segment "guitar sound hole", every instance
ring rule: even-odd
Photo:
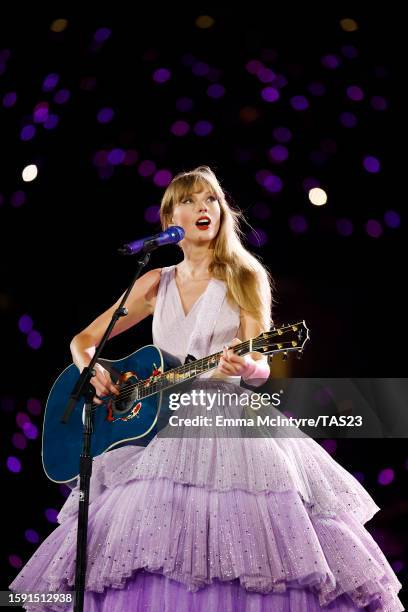
[[[120,396],[114,401],[113,406],[113,410],[114,414],[122,415],[124,413],[128,412],[133,406],[135,402],[135,391],[131,388],[137,381],[136,377],[132,376],[124,383],[122,383],[120,390]]]

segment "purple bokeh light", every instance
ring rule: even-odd
[[[30,423],[24,423],[23,427],[22,427],[24,434],[25,435],[27,439],[33,440],[37,438],[38,436],[38,428],[33,424],[29,422]]]
[[[47,102],[39,102],[34,109],[33,114],[33,119],[35,123],[44,123],[47,119],[49,115],[49,106]]]
[[[20,472],[22,467],[20,461],[17,457],[11,456],[10,455],[7,459],[6,464],[9,471],[13,473],[18,473]]]
[[[53,90],[57,85],[59,81],[60,76],[56,73],[49,73],[44,79],[42,86],[42,90],[45,92]]]
[[[62,89],[55,93],[54,98],[55,103],[59,104],[63,104],[69,101],[71,95],[69,90],[65,89]]]
[[[163,83],[167,82],[170,79],[171,75],[171,71],[166,68],[158,68],[153,74],[153,80],[158,83]]]
[[[145,160],[140,163],[138,167],[138,171],[141,176],[146,177],[151,176],[156,170],[156,163],[150,160]]]
[[[386,468],[382,470],[381,470],[378,475],[378,483],[382,485],[387,485],[394,481],[395,475],[394,470],[390,468]]]
[[[366,232],[370,237],[377,238],[381,236],[383,232],[381,224],[376,220],[371,219],[366,222],[365,228]]]
[[[279,90],[274,87],[270,87],[263,88],[261,92],[261,95],[263,99],[267,102],[275,102],[280,99],[280,94]]]
[[[246,67],[246,68],[249,73],[257,75],[260,70],[264,69],[264,64],[260,61],[255,59],[247,62]]]
[[[25,449],[27,445],[27,441],[24,435],[20,433],[14,433],[12,436],[12,443],[14,447],[20,450],[24,450]]]
[[[388,106],[387,101],[384,97],[376,95],[377,96],[372,96],[371,100],[370,98],[370,103],[373,109],[377,111],[384,111],[386,110]]]
[[[157,186],[162,187],[167,187],[168,185],[171,181],[173,177],[172,172],[166,169],[161,169],[155,173],[154,178],[153,176],[153,181]]]
[[[265,178],[263,182],[263,185],[268,191],[272,193],[276,193],[282,190],[283,186],[283,184],[282,180],[279,176],[272,174],[268,174]]]
[[[329,69],[334,69],[338,68],[341,64],[341,59],[337,56],[333,54],[327,54],[321,58],[321,62],[323,66]]]
[[[153,205],[146,208],[144,215],[145,220],[150,223],[156,223],[159,221],[160,217],[160,207],[157,205]]]
[[[10,197],[10,200],[12,207],[16,208],[21,206],[25,203],[26,199],[26,195],[24,191],[20,190],[13,192]]]
[[[289,155],[288,150],[284,145],[278,144],[280,145],[275,145],[270,148],[268,153],[269,159],[275,162],[279,163],[287,160]]]
[[[363,100],[364,96],[363,90],[358,86],[352,85],[354,86],[349,86],[346,91],[347,95],[351,100],[355,101],[359,101]]]
[[[94,34],[94,40],[97,42],[101,43],[109,39],[112,33],[111,29],[110,29],[106,27],[102,27],[104,28],[99,28]]]
[[[261,82],[265,83],[269,83],[273,81],[276,77],[276,75],[274,71],[268,68],[264,67],[263,67],[258,70],[257,75],[257,76]]]
[[[14,568],[18,569],[22,567],[23,563],[21,559],[18,555],[11,554],[8,558],[9,564]]]
[[[30,419],[28,415],[26,413],[22,412],[18,412],[16,415],[16,424],[21,428],[23,428],[25,424],[30,423]]]
[[[208,121],[204,120],[199,120],[194,126],[194,131],[196,135],[201,136],[206,136],[210,134],[213,130],[213,128],[212,124]]]
[[[53,129],[58,125],[59,121],[59,116],[55,114],[50,114],[44,124],[44,128],[48,130],[51,129]]]
[[[26,314],[21,316],[18,322],[18,326],[20,331],[27,334],[28,333],[32,330],[33,326],[33,322],[32,318],[28,315],[27,316]]]
[[[10,108],[15,105],[15,104],[17,100],[17,93],[13,91],[12,92],[8,92],[4,94],[2,103],[5,108]]]
[[[353,232],[353,224],[351,220],[345,218],[341,218],[336,221],[337,230],[340,235],[346,237],[351,236]]]
[[[400,217],[399,213],[393,210],[389,210],[385,212],[384,217],[385,224],[389,227],[394,229],[400,227]]]
[[[356,126],[357,124],[357,117],[352,113],[347,111],[340,114],[340,122],[344,127],[348,128],[352,128]]]
[[[39,542],[39,535],[35,530],[31,529],[27,529],[25,532],[25,539],[29,542],[35,544]]]
[[[27,343],[30,347],[31,348],[35,350],[41,347],[42,343],[42,338],[41,334],[37,331],[33,330],[28,334],[27,339]]]
[[[372,173],[377,173],[379,172],[381,168],[380,162],[377,157],[371,156],[366,156],[363,160],[363,165],[366,171]]]
[[[290,130],[288,128],[281,126],[274,128],[273,132],[273,136],[277,141],[281,143],[285,143],[289,142],[292,138],[292,134]]]
[[[27,409],[31,414],[36,415],[40,415],[42,410],[41,403],[38,399],[33,398],[29,398],[27,402]]]
[[[57,520],[58,512],[57,510],[52,508],[47,508],[44,513],[47,520],[52,523],[56,523],[58,522]]]
[[[292,231],[296,233],[303,233],[307,231],[308,227],[307,222],[303,215],[302,215],[296,214],[298,215],[292,215],[289,219],[289,226]]]
[[[34,125],[28,124],[21,129],[20,135],[20,139],[23,141],[28,141],[34,138],[34,137],[36,133],[36,129]]]
[[[187,122],[182,120],[177,120],[179,121],[174,122],[171,127],[170,130],[175,136],[183,136],[187,134],[190,130],[190,126]]]
[[[119,148],[115,148],[110,151],[107,156],[108,162],[112,165],[118,165],[122,164],[125,158],[125,152],[123,149]]]
[[[301,95],[295,95],[297,96],[293,96],[290,100],[290,103],[293,109],[297,111],[301,111],[305,110],[309,108],[309,103],[306,97]]]
[[[223,85],[216,83],[212,83],[207,89],[207,95],[212,98],[214,99],[218,99],[224,96],[225,92],[225,88]]]
[[[102,124],[106,124],[110,122],[111,122],[114,117],[114,111],[112,108],[108,107],[103,107],[105,108],[100,109],[97,114],[97,121]]]

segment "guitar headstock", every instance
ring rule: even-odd
[[[281,354],[283,359],[287,359],[289,352],[295,352],[299,358],[301,357],[305,346],[310,337],[309,330],[304,320],[293,324],[286,324],[280,327],[272,327],[269,332],[264,332],[252,340],[252,351],[259,352],[268,355]]]

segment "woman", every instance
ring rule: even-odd
[[[397,594],[401,586],[382,552],[363,525],[380,509],[359,482],[309,437],[251,437],[201,430],[197,439],[183,426],[174,435],[167,426],[146,447],[128,446],[102,454],[94,459],[89,516],[88,561],[84,609],[90,612],[102,610],[186,611],[310,612],[320,610],[382,610],[387,612],[404,610]],[[239,399],[254,392],[239,386],[241,378],[255,388],[267,380],[270,371],[265,355],[255,352],[240,357],[225,347],[257,336],[271,327],[271,279],[265,267],[240,243],[239,213],[230,208],[215,174],[206,166],[176,176],[163,194],[160,213],[163,230],[172,225],[183,226],[186,235],[179,244],[184,256],[182,263],[146,272],[135,284],[127,302],[128,316],[119,320],[112,335],[119,334],[153,313],[153,343],[183,361],[189,354],[199,358],[223,350],[218,367],[197,377],[191,388],[227,394],[234,391]],[[75,570],[76,515],[79,490],[76,486],[59,514],[60,525],[45,541],[9,587],[16,591],[46,592],[73,589]],[[71,344],[73,360],[80,370],[87,365],[119,301],[74,338]],[[97,392],[96,404],[110,392],[119,393],[108,374],[99,364],[92,382]],[[230,414],[234,409],[220,401],[212,407],[214,415]],[[206,216],[209,225],[197,223]]]

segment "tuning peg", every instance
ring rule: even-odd
[[[288,358],[288,354],[286,351],[282,353],[282,360],[287,360]]]
[[[301,350],[299,350],[295,353],[297,353],[297,358],[300,359],[301,359],[303,355],[303,351]]]

